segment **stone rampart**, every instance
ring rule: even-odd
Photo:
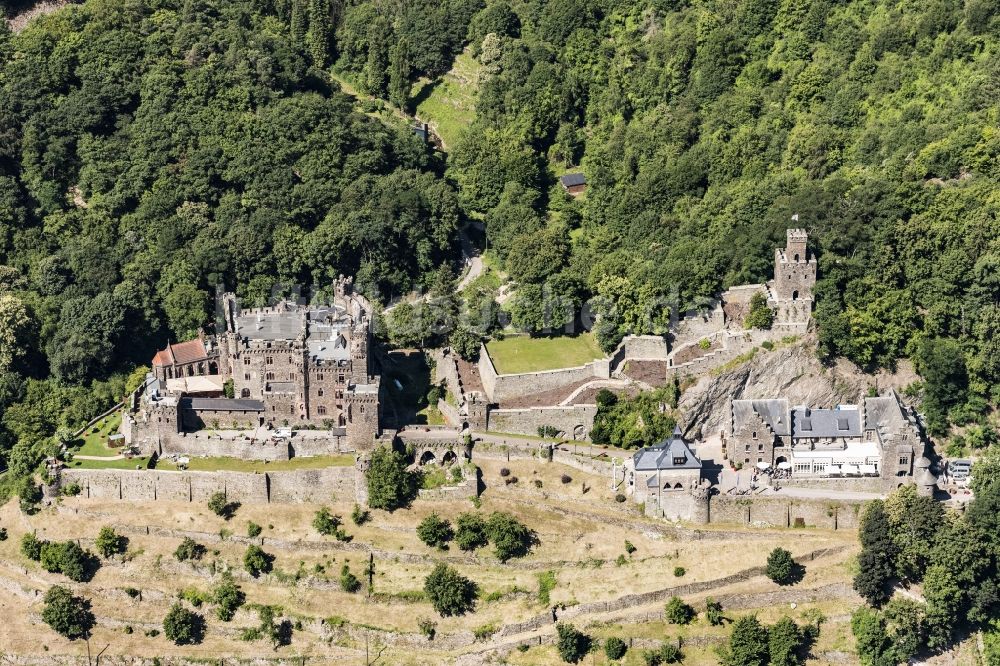
[[[883,494],[892,491],[895,478],[885,479],[877,477],[831,478],[814,478],[792,477],[777,481],[783,487],[791,487],[843,491],[867,492]]]
[[[518,434],[537,435],[539,427],[548,426],[554,427],[560,432],[562,437],[580,440],[588,438],[597,410],[596,405],[580,405],[518,409],[502,409],[490,410],[488,417],[488,430],[495,432],[503,432]]]
[[[790,527],[816,527],[826,529],[857,529],[861,507],[866,503],[861,500],[806,499],[775,496],[739,496],[717,495],[710,498],[709,519],[710,524],[730,524],[751,526]]]
[[[355,466],[347,466],[308,470],[296,470],[261,473],[231,472],[170,472],[151,470],[62,470],[62,483],[76,482],[80,485],[82,497],[93,499],[117,499],[137,502],[158,500],[204,502],[215,492],[224,492],[229,500],[253,504],[276,502],[329,502],[334,496],[355,498]]]
[[[163,442],[162,455],[176,454],[197,457],[230,457],[248,460],[265,460],[269,461],[288,460],[290,456],[288,441],[252,440],[246,437],[229,437],[204,433],[180,433]]]

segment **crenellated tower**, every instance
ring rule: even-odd
[[[810,321],[814,297],[813,292],[817,274],[817,264],[815,256],[810,255],[808,248],[808,233],[803,229],[787,229],[785,249],[776,248],[774,278],[769,284],[769,304],[775,311],[774,326],[779,330],[783,328],[793,332],[804,332]]]

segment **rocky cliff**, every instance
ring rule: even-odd
[[[848,361],[842,360],[831,366],[823,365],[816,357],[814,339],[810,336],[792,344],[781,346],[771,352],[759,347],[753,359],[726,372],[702,376],[697,382],[683,391],[679,404],[685,436],[689,438],[710,437],[729,427],[730,400],[786,397],[794,404],[807,404],[814,407],[827,407],[859,401],[872,387],[882,392],[891,386],[900,389],[918,378],[908,364],[903,364],[893,373],[884,372],[874,375],[864,373]]]

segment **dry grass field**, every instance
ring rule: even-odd
[[[770,621],[786,613],[797,619],[814,607],[827,617],[811,663],[854,663],[847,616],[857,603],[850,589],[850,569],[856,550],[854,534],[811,530],[748,530],[679,526],[645,519],[634,505],[615,503],[606,480],[563,465],[527,461],[479,461],[485,489],[478,512],[510,511],[537,532],[539,543],[527,557],[501,564],[487,547],[470,555],[455,548],[442,552],[423,545],[414,533],[417,522],[432,512],[453,519],[461,512],[477,510],[470,499],[415,502],[411,509],[389,513],[373,510],[370,522],[358,527],[349,520],[354,497],[336,498],[330,509],[343,516],[351,541],[343,543],[319,535],[310,525],[316,505],[243,505],[228,522],[215,515],[202,503],[155,502],[136,504],[67,498],[33,516],[22,515],[15,500],[0,508],[0,524],[8,530],[8,539],[0,543],[0,607],[6,620],[0,627],[0,651],[7,655],[86,656],[86,644],[61,638],[41,622],[42,594],[54,583],[65,585],[91,600],[98,622],[90,642],[93,652],[106,648],[105,656],[262,657],[309,663],[363,664],[366,640],[372,655],[384,648],[381,664],[491,663],[536,664],[560,663],[550,642],[555,632],[551,624],[517,633],[503,627],[549,613],[551,606],[596,639],[612,636],[648,641],[682,638],[686,664],[716,664],[714,647],[728,632],[701,620],[683,628],[664,624],[661,601],[610,612],[578,612],[577,605],[611,601],[630,594],[698,583],[701,590],[683,597],[701,611],[707,596],[722,600],[728,617],[753,612]],[[245,608],[229,623],[216,619],[211,603],[197,609],[208,620],[205,641],[194,646],[174,646],[162,636],[162,618],[181,590],[208,591],[228,569],[247,595],[247,603],[277,605],[294,626],[291,644],[273,650],[269,643],[241,641],[242,630],[257,625],[257,614]],[[130,539],[126,557],[104,562],[91,582],[79,585],[45,570],[19,553],[21,535],[34,529],[42,539],[78,539],[87,548],[103,525],[110,525]],[[474,614],[440,619],[422,596],[423,581],[436,562],[444,560],[478,583],[481,594]],[[761,576],[717,585],[713,581],[764,564],[769,551],[779,544],[797,556],[832,547],[840,550],[806,563],[806,577],[794,587],[781,588]],[[274,572],[254,580],[242,570],[242,558],[250,539],[246,537],[249,520],[262,526],[263,549],[275,556]],[[375,560],[374,594],[347,594],[338,587],[339,571],[345,562],[360,579],[370,552]],[[207,555],[196,564],[178,562],[172,554],[185,535],[207,546]],[[548,605],[539,601],[539,577],[555,576]],[[436,638],[429,642],[418,630],[421,617],[437,622]],[[622,663],[641,664],[638,643]],[[517,484],[503,484],[500,467],[508,467]],[[125,588],[141,589],[141,597],[131,598]],[[631,557],[625,554],[626,539],[636,547]],[[592,663],[607,663],[598,651]]]

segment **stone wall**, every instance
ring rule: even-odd
[[[515,434],[537,435],[539,426],[553,426],[562,433],[562,437],[582,440],[589,436],[597,410],[596,405],[573,405],[571,406],[547,407],[524,409],[498,409],[489,411],[488,420],[488,430],[495,432],[505,432]]]
[[[241,437],[235,438],[203,433],[180,433],[163,443],[161,455],[177,454],[195,457],[229,457],[250,460],[289,460],[290,454],[288,442],[256,441]]]
[[[62,470],[62,484],[74,482],[80,484],[82,497],[93,499],[112,499],[128,501],[181,501],[204,502],[215,492],[224,492],[229,500],[255,504],[274,502],[328,502],[335,496],[355,498],[355,466],[347,466],[308,470],[299,470],[259,473],[231,472],[170,472],[151,470]]]
[[[895,481],[904,482],[911,481],[905,478],[895,479],[883,479],[876,477],[844,478],[803,478],[793,477],[779,480],[780,486],[829,490],[880,493],[890,492],[895,486]]]
[[[807,499],[772,496],[737,497],[717,494],[709,499],[709,522],[713,524],[734,524],[752,526],[795,527],[815,527],[827,529],[857,529],[860,511],[865,501],[857,500]]]
[[[680,320],[671,332],[672,346],[675,348],[682,345],[697,341],[723,329],[725,325],[725,316],[721,303],[715,302],[709,310],[699,311],[691,311],[685,314],[684,318]]]

